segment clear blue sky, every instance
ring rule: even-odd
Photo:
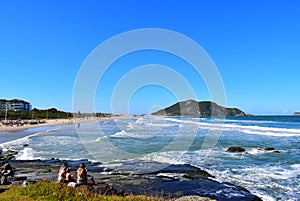
[[[72,111],[72,93],[77,74],[83,62],[93,49],[106,40],[117,34],[134,29],[147,28],[160,28],[172,30],[186,35],[203,47],[213,60],[217,67],[223,80],[226,92],[227,106],[240,108],[248,113],[257,114],[289,114],[300,110],[300,95],[299,91],[300,83],[300,1],[294,0],[283,1],[273,0],[231,0],[217,1],[213,0],[201,1],[160,1],[156,0],[146,1],[121,0],[103,1],[29,1],[10,1],[0,0],[0,77],[1,93],[0,98],[18,98],[26,100],[32,103],[34,107],[42,108],[55,107],[62,110]],[[105,90],[98,90],[95,98],[97,111],[111,112],[110,97],[115,83],[131,66],[153,63],[157,63],[173,67],[183,75],[197,91],[197,100],[208,100],[209,96],[202,81],[193,79],[193,72],[185,71],[184,64],[179,67],[181,61],[169,57],[159,53],[154,52],[149,54],[133,54],[115,63],[111,70],[111,76],[105,84]],[[130,113],[149,113],[152,106],[157,105],[164,107],[173,104],[176,100],[173,95],[166,90],[155,86],[148,86],[137,92],[132,98],[130,108]],[[131,62],[135,64],[125,67]]]

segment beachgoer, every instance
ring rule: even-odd
[[[87,184],[87,170],[86,166],[82,163],[81,163],[77,171],[77,184],[81,185],[82,184]]]
[[[71,182],[75,182],[76,181],[74,177],[71,173],[71,169],[69,168],[67,168],[66,173],[66,182],[69,182],[67,183]]]
[[[66,164],[65,162],[60,168],[58,174],[58,182],[63,183],[66,181],[66,177],[68,166],[67,162]]]
[[[1,172],[1,185],[8,185],[12,183],[7,179],[12,176],[13,176],[13,172],[12,167],[9,163],[7,163],[3,165]]]
[[[63,163],[59,170],[59,172],[64,169],[67,168],[68,168],[68,163]]]

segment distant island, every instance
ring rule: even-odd
[[[166,108],[153,113],[150,115],[171,116],[247,116],[244,112],[239,109],[235,108],[229,108],[223,107],[211,101],[203,101],[199,102],[192,100],[186,100],[188,101],[179,102]]]
[[[296,116],[300,116],[300,112],[294,112],[294,114],[292,115]]]

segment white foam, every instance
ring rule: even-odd
[[[297,184],[298,187],[293,187],[282,183],[298,180],[297,179],[299,173],[299,169],[300,164],[295,164],[289,167],[269,166],[260,167],[262,166],[248,167],[230,169],[226,168],[221,170],[209,168],[207,171],[211,174],[215,176],[217,181],[224,182],[231,182],[238,185],[245,187],[252,193],[267,201],[271,201],[276,200],[273,196],[269,195],[264,189],[276,189],[276,193],[282,194],[283,193],[287,196],[285,200],[287,200],[291,197],[294,197],[300,191],[294,190],[299,188],[299,185]]]
[[[175,125],[169,124],[163,123],[165,124],[159,123],[147,123],[148,126],[163,127],[168,127],[173,126]]]
[[[198,121],[182,120],[170,118],[166,118],[167,120],[179,123],[185,125],[183,124],[188,124],[192,125],[197,126],[202,129],[218,130],[227,131],[238,131],[247,134],[263,135],[281,137],[288,137],[299,136],[300,138],[300,129],[284,128],[267,127],[261,126],[248,126],[235,124],[215,123],[215,121],[211,121],[211,123],[201,122]]]
[[[241,129],[239,131],[247,134],[258,135],[272,136],[277,137],[295,137],[300,136],[300,135],[300,131],[298,131],[299,133],[289,132],[290,131],[282,132],[272,132],[262,131],[264,132],[257,130]]]
[[[135,123],[138,124],[144,124],[145,122],[145,118],[141,118],[143,117],[139,118],[138,118]]]
[[[246,153],[252,155],[261,155],[266,153],[267,152],[261,149],[255,148],[251,148],[249,149],[248,149]]]
[[[134,123],[130,122],[129,122],[127,126],[127,130],[131,130],[135,129]]]
[[[77,137],[67,136],[45,136],[40,140],[42,141],[44,146],[60,146],[71,145],[71,144],[75,146],[75,145],[79,143],[79,141]]]
[[[98,142],[104,139],[107,139],[109,137],[107,136],[101,136],[103,137],[99,137],[95,140]]]
[[[111,136],[109,137],[116,138],[125,138],[130,137],[130,136],[126,130],[120,130],[122,131],[118,132]]]
[[[172,173],[160,173],[155,176],[161,177],[165,177],[177,179],[183,176],[184,176],[184,174]]]
[[[54,129],[49,129],[45,131],[38,132],[24,137],[22,138],[17,139],[10,141],[2,143],[0,145],[1,148],[15,146],[23,145],[22,146],[25,144],[28,144],[31,138],[37,136],[44,134],[47,132],[49,132],[57,130],[59,128],[52,128]]]
[[[150,154],[146,155],[141,158],[142,160],[155,161],[163,163],[174,164],[181,164],[185,163],[181,160],[181,156],[186,152],[169,151],[167,152],[157,152]]]
[[[25,148],[17,155],[16,159],[21,160],[30,160],[37,159],[41,159],[40,157],[36,157],[35,155],[35,151],[31,148]]]
[[[17,146],[21,145],[28,144],[30,137],[31,136],[27,136],[22,138],[21,138],[11,141],[2,143],[1,145],[0,143],[1,148],[4,148]]]

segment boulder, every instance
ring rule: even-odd
[[[19,153],[17,151],[11,150],[9,149],[5,152],[10,154],[13,155],[17,155]]]
[[[275,148],[271,147],[268,147],[263,150],[267,151],[275,151]]]
[[[272,147],[268,147],[263,150],[266,151],[275,153],[279,153],[281,152]]]
[[[227,150],[227,152],[235,153],[236,152],[245,152],[246,150],[244,148],[237,146],[233,147],[229,147]]]

